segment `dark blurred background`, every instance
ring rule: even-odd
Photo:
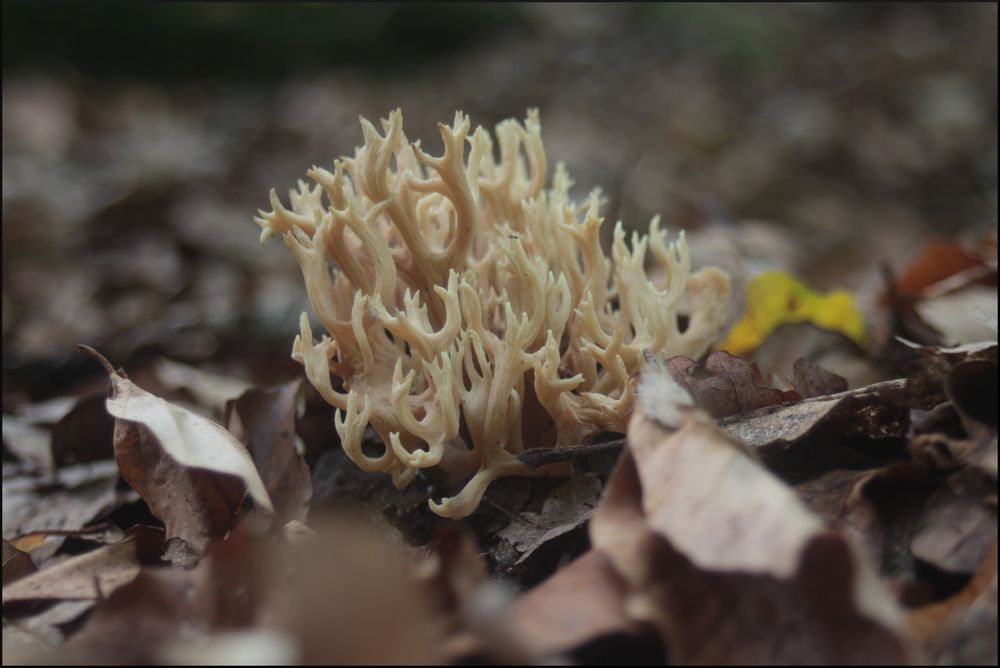
[[[62,391],[83,364],[74,344],[93,344],[119,365],[153,353],[229,369],[266,381],[294,372],[286,360],[306,296],[297,267],[280,240],[261,245],[252,218],[273,186],[283,195],[312,164],[327,165],[362,142],[357,115],[375,118],[402,106],[408,135],[437,151],[436,125],[461,109],[484,127],[539,106],[550,165],[565,160],[581,195],[601,184],[610,217],[642,230],[657,211],[671,230],[688,229],[698,260],[719,262],[740,276],[768,266],[788,270],[823,288],[873,289],[879,262],[900,263],[930,237],[995,231],[997,206],[997,4],[818,5],[628,4],[276,4],[3,2],[3,389],[36,399]]]

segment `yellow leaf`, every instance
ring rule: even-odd
[[[774,271],[760,274],[751,281],[747,288],[747,307],[740,321],[735,324],[720,348],[738,356],[756,349],[778,326],[789,324],[810,323],[824,329],[840,333],[859,344],[863,344],[865,339],[864,319],[851,294],[842,290],[835,290],[825,294],[816,293],[806,285],[786,273]]]

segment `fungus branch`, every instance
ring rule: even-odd
[[[353,157],[336,160],[332,172],[315,166],[306,173],[317,185],[300,182],[287,209],[272,189],[270,212],[260,212],[261,240],[280,234],[300,265],[313,311],[327,333],[317,340],[304,313],[292,353],[323,398],[337,409],[335,425],[346,453],[362,470],[387,472],[399,488],[408,485],[417,469],[439,466],[466,484],[456,495],[430,506],[439,515],[457,518],[473,513],[491,481],[505,475],[549,475],[565,471],[559,465],[530,469],[516,458],[524,448],[573,445],[600,431],[624,431],[634,399],[634,376],[645,349],[698,357],[715,340],[723,324],[730,287],[727,275],[711,267],[692,274],[683,233],[669,244],[654,218],[648,236],[633,233],[629,239],[620,223],[615,226],[610,260],[600,246],[599,196],[595,191],[582,207],[568,198],[572,183],[561,163],[556,165],[551,188],[545,189],[547,165],[537,111],[530,111],[523,124],[509,119],[495,128],[500,160],[494,156],[493,139],[481,126],[472,133],[469,118],[458,112],[451,126],[439,125],[445,151],[439,158],[428,154],[404,135],[400,110],[381,121],[382,133],[362,118],[364,144]],[[379,457],[365,455],[360,444],[369,424],[388,447]],[[650,249],[663,277],[662,286],[651,282],[644,267]],[[680,332],[678,314],[687,316],[687,328]],[[537,424],[537,415],[546,416],[549,424]]]

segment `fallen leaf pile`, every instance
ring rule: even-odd
[[[200,392],[201,415],[145,391],[91,349],[112,382],[105,409],[114,419],[111,457],[82,463],[13,447],[25,471],[5,479],[3,590],[5,661],[116,660],[136,662],[241,661],[252,654],[277,663],[331,663],[600,661],[610,655],[676,663],[910,663],[931,660],[989,662],[997,648],[982,639],[996,626],[996,342],[949,348],[908,344],[915,355],[905,377],[851,390],[844,379],[802,359],[792,367],[785,391],[766,384],[757,365],[723,351],[698,360],[649,356],[637,381],[638,400],[626,437],[531,455],[574,462],[579,473],[568,480],[511,479],[490,492],[483,510],[464,525],[431,517],[420,494],[385,489],[385,479],[352,468],[338,449],[325,449],[310,465],[300,423],[323,403],[308,400],[301,383],[245,389],[233,381],[210,385],[238,395],[221,402],[213,391]],[[22,423],[60,423],[86,401],[26,412]],[[4,439],[21,445],[41,438],[14,431]],[[64,442],[52,428],[50,452]]]

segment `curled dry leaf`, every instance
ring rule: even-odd
[[[63,643],[66,637],[64,630],[67,626],[71,627],[79,618],[96,604],[96,599],[70,600],[58,602],[50,606],[46,606],[43,612],[13,621],[17,626],[49,645],[55,647]]]
[[[160,529],[139,525],[131,530],[118,542],[72,558],[23,578],[3,588],[2,597],[4,607],[17,603],[50,600],[100,600],[136,577],[143,563],[156,563],[162,550],[163,533]]]
[[[154,515],[165,522],[169,558],[175,563],[190,565],[203,552],[210,538],[222,536],[232,527],[246,491],[263,508],[273,512],[272,502],[248,452],[231,434],[215,423],[145,392],[116,370],[93,349],[80,346],[105,366],[113,384],[106,408],[115,417],[114,448],[119,470],[128,483],[141,495]]]
[[[983,360],[997,362],[997,341],[988,341],[952,347],[932,346],[924,346],[897,336],[898,341],[907,347],[917,352],[918,359],[910,362],[904,368],[907,378],[906,388],[910,395],[912,406],[924,409],[929,409],[948,399],[944,389],[947,377],[953,368],[965,362]]]
[[[846,379],[825,369],[805,358],[800,358],[793,363],[793,385],[802,398],[808,398],[835,394],[846,391],[849,387]]]
[[[998,590],[997,545],[995,539],[971,580],[958,592],[944,601],[924,606],[911,612],[908,617],[909,624],[938,665],[995,665],[997,661],[997,594]]]
[[[568,652],[596,639],[618,633],[638,633],[639,625],[625,613],[625,602],[628,594],[626,585],[604,553],[594,550],[590,550],[541,584],[517,599],[504,612],[503,617],[508,635],[525,651],[537,659],[551,657]]]
[[[710,354],[701,364],[685,356],[675,356],[667,360],[667,367],[676,382],[687,389],[698,405],[714,417],[719,418],[744,413],[767,406],[795,401],[801,398],[797,392],[780,390],[763,385],[757,368],[741,358],[724,351],[717,351]]]
[[[731,436],[756,449],[765,457],[803,440],[823,429],[835,429],[840,436],[858,436],[871,439],[894,438],[905,435],[909,425],[909,411],[905,404],[907,396],[907,381],[893,380],[830,396],[806,399],[789,406],[770,406],[747,414],[729,417],[720,421],[719,426]]]
[[[50,448],[50,435],[44,428],[40,427],[23,417],[4,414],[2,420],[2,433],[5,471],[7,470],[8,452],[10,458],[18,462],[27,470],[52,471],[53,465]]]
[[[130,665],[161,663],[160,648],[171,639],[183,635],[189,642],[198,637],[197,628],[198,622],[193,613],[194,583],[198,572],[190,570],[159,568],[146,568],[136,572],[131,579],[97,604],[79,632],[72,636],[63,647],[70,656],[77,657],[81,654],[97,663],[112,661]]]
[[[908,463],[894,463],[879,469],[858,471],[843,469],[832,470],[814,479],[795,485],[795,490],[808,508],[815,513],[831,528],[853,539],[859,544],[865,546],[874,563],[882,563],[885,549],[906,548],[892,544],[887,546],[885,519],[880,512],[879,496],[888,494],[909,499],[917,491],[923,491],[919,499],[925,498],[928,474],[922,468]]]
[[[976,571],[997,537],[996,485],[985,484],[973,471],[967,469],[952,474],[927,502],[918,521],[918,530],[912,541],[911,550],[916,557],[946,572],[971,574]]]
[[[113,443],[114,418],[110,416],[104,406],[105,397],[100,395],[83,398],[64,416],[52,427],[51,441],[52,459],[57,467],[114,458]]]
[[[95,519],[123,502],[128,497],[115,489],[119,478],[118,470],[111,461],[60,468],[54,478],[47,480],[21,475],[4,480],[2,491],[3,504],[2,523],[4,538],[11,539],[16,536],[38,531],[81,530]]]
[[[432,604],[421,585],[409,574],[399,549],[371,528],[342,517],[317,518],[311,525],[318,535],[311,542],[298,545],[287,553],[287,565],[272,574],[281,578],[282,624],[301,644],[300,662],[349,665],[363,663],[387,664],[406,663],[424,664],[442,662],[442,641],[445,629],[441,619],[434,616]]]
[[[2,582],[5,587],[16,580],[36,572],[37,570],[29,554],[19,549],[7,541],[3,539],[2,548]]]
[[[806,509],[791,489],[759,465],[743,448],[693,408],[656,409],[670,398],[649,393],[665,384],[662,378],[649,382],[647,377],[668,373],[652,364],[640,379],[638,407],[629,424],[628,447],[590,524],[594,548],[607,556],[630,591],[626,609],[634,617],[654,623],[668,640],[672,659],[678,663],[900,663],[912,657],[901,614],[865,558],[849,539],[825,528],[819,518]]]
[[[237,398],[251,387],[250,383],[243,380],[206,372],[162,357],[155,365],[153,370],[158,380],[171,389],[175,390],[184,389],[199,404],[211,409],[217,415],[221,415],[228,401]]]
[[[600,496],[601,486],[600,480],[596,474],[589,473],[575,477],[553,490],[545,499],[540,512],[523,511],[517,514],[509,524],[497,534],[498,538],[507,543],[520,554],[515,564],[519,564],[529,559],[534,552],[547,543],[569,532],[583,524],[591,516]]]
[[[296,425],[296,403],[301,381],[295,381],[280,387],[249,389],[225,406],[225,423],[228,429],[250,452],[278,515],[286,520],[305,520],[312,494],[312,487],[309,469],[297,444]]]
[[[997,362],[993,360],[970,360],[958,364],[949,371],[944,380],[944,390],[960,417],[969,439],[965,447],[956,448],[956,456],[962,461],[984,472],[996,480],[998,473],[998,438],[997,409],[998,401]]]

